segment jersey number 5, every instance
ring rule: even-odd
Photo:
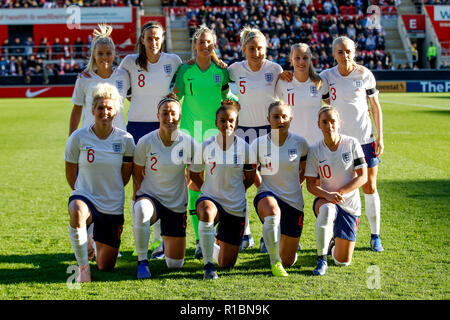
[[[243,94],[246,92],[246,88],[244,84],[247,82],[245,81],[240,81],[239,85],[240,87],[240,93]]]
[[[88,149],[87,156],[87,161],[90,163],[94,162],[95,158],[95,153],[94,149]]]

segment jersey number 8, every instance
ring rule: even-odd
[[[138,79],[138,86],[140,87],[144,87],[145,85],[145,75],[141,74],[139,74]]]

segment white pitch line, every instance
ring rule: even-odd
[[[387,103],[402,105],[413,106],[417,107],[432,108],[440,109],[445,110],[450,110],[450,107],[445,107],[433,105],[412,104],[410,103],[398,102],[386,100],[381,100],[380,98],[380,102]]]

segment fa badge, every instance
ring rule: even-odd
[[[350,152],[344,152],[346,153],[342,153],[342,158],[344,162],[344,163],[348,163],[351,159],[350,154]]]
[[[297,150],[295,149],[288,149],[288,152],[290,161],[292,161],[297,158]]]
[[[354,87],[357,88],[361,88],[362,86],[362,81],[360,80],[354,80],[353,83]]]
[[[265,73],[265,78],[266,82],[273,82],[273,74],[271,73]]]
[[[221,82],[221,78],[220,75],[216,74],[214,76],[214,81],[219,84]]]
[[[163,67],[166,74],[171,74],[172,72],[172,65],[168,64],[164,65]]]
[[[318,92],[318,91],[316,86],[310,86],[310,95],[313,97],[317,96]]]
[[[113,150],[116,153],[120,153],[122,150],[122,144],[120,143],[114,143],[112,144]]]
[[[116,82],[116,86],[119,91],[123,89],[123,81],[121,80],[117,80]]]
[[[180,150],[179,153],[179,157],[182,158],[183,156],[183,150]]]

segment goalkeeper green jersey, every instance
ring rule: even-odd
[[[182,112],[180,127],[185,130],[199,143],[217,133],[215,122],[215,114],[228,90],[229,75],[227,69],[221,69],[215,63],[211,63],[210,67],[203,72],[196,63],[193,65],[183,64],[178,70],[173,91],[177,94],[180,100],[184,97],[182,104]]]

